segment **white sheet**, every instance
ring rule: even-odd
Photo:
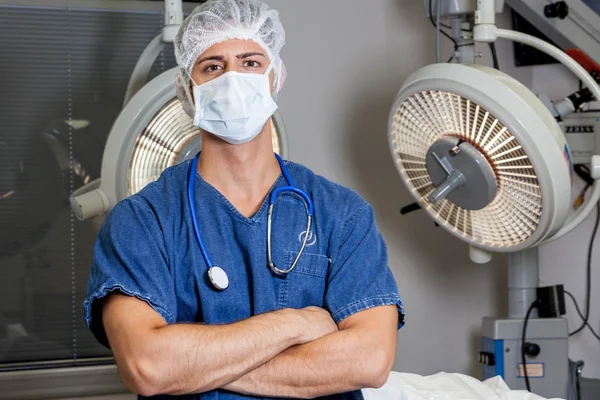
[[[558,399],[545,399],[537,395],[524,391],[511,391],[504,381],[499,376],[482,382],[469,376],[458,374],[440,373],[430,376],[422,376],[414,374],[392,372],[386,384],[381,389],[366,389],[362,390],[365,400],[560,400]]]

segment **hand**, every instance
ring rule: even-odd
[[[313,341],[327,335],[338,331],[338,328],[328,311],[322,308],[316,307],[308,307],[300,310],[296,310],[300,317],[303,342],[305,343]]]

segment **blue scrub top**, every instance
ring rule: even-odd
[[[267,266],[267,213],[270,194],[265,200],[258,212],[250,218],[245,217],[219,192],[196,172],[195,205],[200,231],[212,262],[222,267],[230,278],[230,287],[222,292],[216,291],[207,279],[207,268],[194,235],[187,199],[187,181],[191,160],[165,170],[157,182],[150,184],[138,193],[120,202],[110,213],[97,238],[84,309],[89,328],[101,343],[108,346],[101,316],[101,299],[114,290],[144,300],[159,313],[168,324],[183,323],[228,324],[278,309],[315,306],[327,309],[337,323],[362,310],[383,305],[397,305],[399,312],[399,329],[404,323],[404,311],[395,280],[389,268],[386,246],[376,226],[373,210],[358,194],[315,174],[304,166],[290,162],[286,163],[295,185],[310,196],[314,204],[314,219],[305,250],[294,270],[283,278],[273,274]],[[288,269],[294,260],[306,233],[306,206],[293,194],[280,196],[274,209],[272,241],[274,262],[279,269]],[[179,397],[185,399],[220,400],[251,399],[255,398],[218,390],[198,395]],[[362,399],[361,392],[326,397],[328,399]],[[270,190],[288,185],[282,174]]]

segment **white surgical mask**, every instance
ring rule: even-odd
[[[278,108],[271,94],[269,74],[272,69],[273,61],[264,74],[242,73],[231,71],[201,85],[194,85],[193,91],[195,103],[195,112],[194,125],[214,135],[231,144],[241,144],[249,142],[259,134],[268,120]]]

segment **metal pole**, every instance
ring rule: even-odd
[[[457,48],[454,50],[455,58],[458,63],[471,64],[475,64],[475,58],[474,43],[469,32],[463,30],[462,26],[464,21],[463,18],[458,17],[452,19],[451,23],[452,29],[451,35],[457,44]]]
[[[508,257],[508,316],[512,319],[521,319],[525,318],[527,311],[530,306],[536,299],[537,295],[536,291],[539,283],[539,273],[538,252],[538,248],[534,248],[514,253],[510,253]],[[534,309],[531,315],[532,319],[537,317],[537,310]]]

